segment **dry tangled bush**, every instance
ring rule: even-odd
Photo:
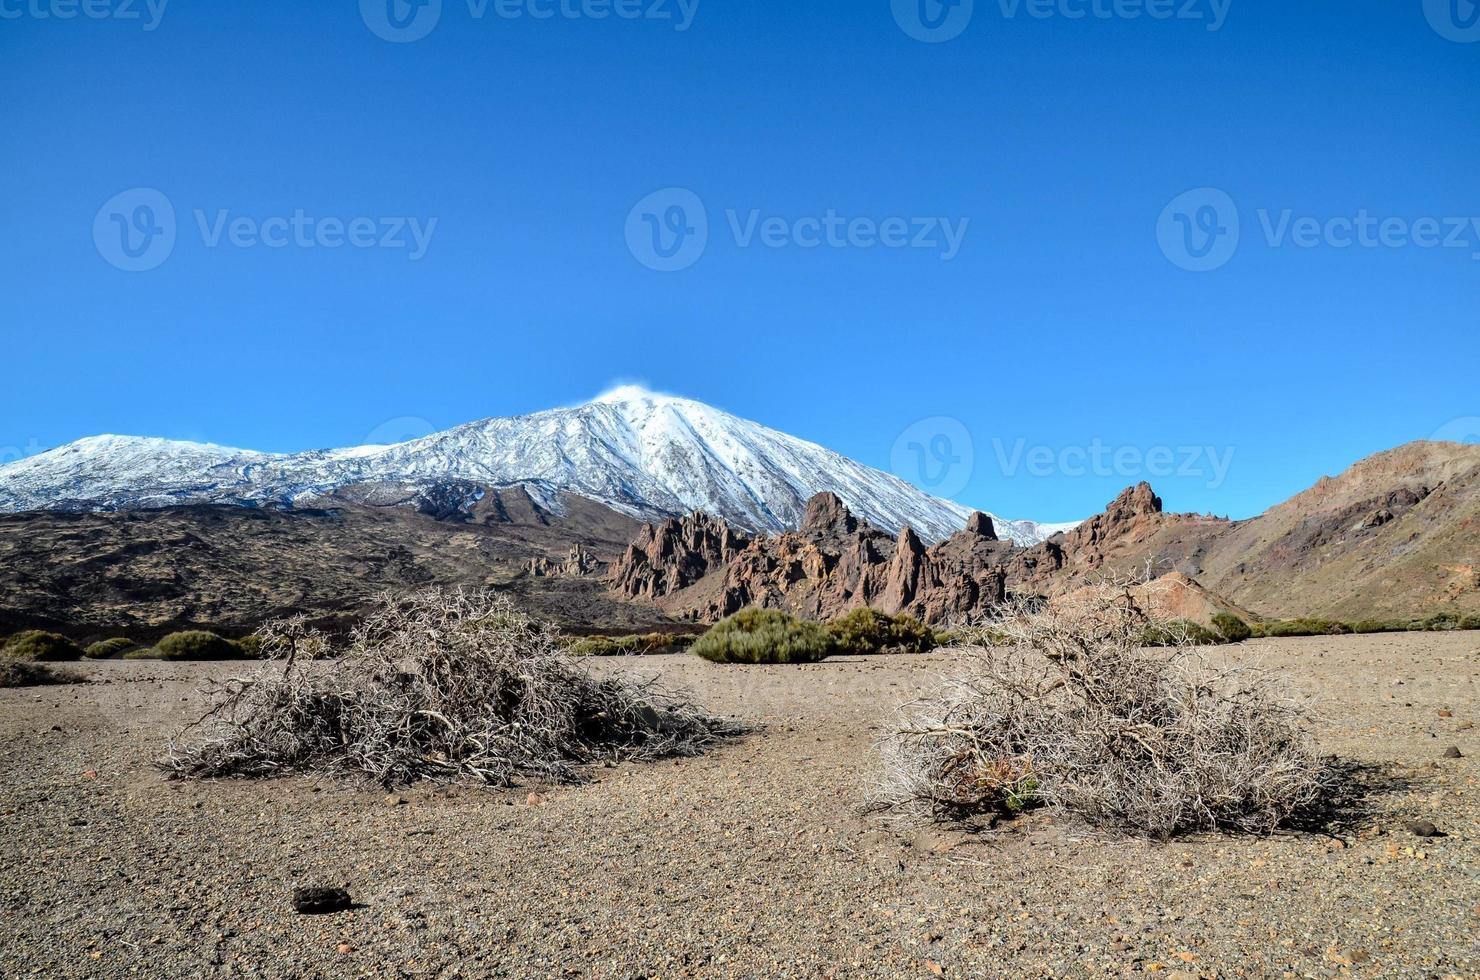
[[[605,759],[639,760],[697,753],[736,729],[649,683],[593,676],[560,650],[555,629],[516,610],[505,598],[490,593],[427,591],[399,601],[388,598],[354,631],[343,654],[333,661],[314,663],[332,653],[331,641],[298,618],[273,625],[260,632],[265,663],[254,676],[230,679],[211,688],[211,712],[176,738],[161,765],[176,777],[266,776],[304,770],[369,777],[389,787],[424,779],[507,785],[520,775],[579,782],[579,765]]]
[[[879,808],[940,818],[1044,804],[1077,816],[1096,826],[1163,837],[1182,832],[1221,829],[1265,834],[1317,802],[1330,787],[1331,773],[1306,731],[1307,706],[1263,670],[1229,665],[1167,623],[1153,623],[1127,586],[1109,583],[1078,595],[1075,602],[1021,610],[990,626],[996,643],[972,650],[938,690],[902,708],[900,723],[883,741],[884,771],[874,802]],[[1151,625],[1167,633],[1169,646],[1148,651],[1140,643]]]
[[[72,684],[83,683],[84,679],[79,675],[65,669],[52,667],[46,664],[24,661],[15,661],[0,659],[0,688],[7,688]]]

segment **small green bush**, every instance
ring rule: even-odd
[[[134,641],[121,636],[93,643],[85,649],[84,656],[89,659],[107,659],[116,657],[138,646]]]
[[[1480,614],[1471,614],[1463,617],[1461,620],[1458,628],[1461,630],[1470,631],[1480,630]]]
[[[741,611],[717,624],[695,642],[692,649],[695,654],[712,661],[722,663],[807,663],[820,661],[838,652],[837,640],[827,628],[819,624],[800,620],[778,610],[751,608]]]
[[[239,659],[243,654],[236,645],[214,633],[198,630],[191,630],[170,634],[159,641],[155,651],[159,659],[170,661],[205,661]]]
[[[1223,640],[1230,643],[1240,643],[1252,637],[1252,631],[1247,623],[1240,618],[1230,613],[1224,612],[1217,612],[1212,618],[1212,624],[1214,631],[1221,635]]]
[[[1143,632],[1142,645],[1149,647],[1158,647],[1173,646],[1183,643],[1196,646],[1217,645],[1223,642],[1222,636],[1196,623],[1185,620],[1177,620],[1166,623],[1150,626]]]
[[[76,643],[57,633],[38,630],[32,630],[12,636],[0,650],[0,659],[31,662],[60,662],[81,660],[84,652]]]
[[[156,660],[161,659],[159,652],[156,648],[148,647],[140,647],[140,648],[129,651],[123,655],[122,659],[131,661],[138,660]]]
[[[258,659],[261,655],[262,641],[260,637],[255,635],[251,635],[238,639],[229,641],[238,650],[238,656],[244,659]]]
[[[895,616],[891,630],[891,646],[904,652],[921,653],[929,652],[937,646],[936,633],[919,620],[909,616]]]
[[[1316,618],[1300,618],[1291,620],[1282,620],[1268,625],[1266,635],[1272,637],[1293,637],[1335,635],[1343,635],[1352,633],[1354,628],[1342,622]]]
[[[887,650],[920,653],[927,652],[937,645],[936,634],[918,620],[909,616],[893,616],[862,606],[828,623],[826,628],[836,640],[840,653],[863,655],[877,654]]]
[[[640,635],[612,636],[596,635],[576,638],[568,643],[565,651],[574,656],[586,657],[595,656],[631,656],[675,653],[686,649],[692,645],[697,638],[694,634],[666,634],[657,632]]]
[[[1458,614],[1452,613],[1439,613],[1430,616],[1423,621],[1423,629],[1431,631],[1451,631],[1459,628],[1460,618]]]

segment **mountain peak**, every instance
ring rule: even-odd
[[[685,400],[677,397],[653,391],[637,384],[623,384],[610,388],[593,399],[590,404],[620,404],[636,402],[645,402],[661,404]]]
[[[838,510],[894,534],[907,525],[929,542],[943,539],[962,529],[972,512],[959,504],[933,497],[896,476],[855,462],[833,451],[695,401],[625,383],[584,405],[514,417],[485,419],[403,443],[277,454],[147,438],[98,437],[0,468],[0,512],[44,509],[105,510],[200,504],[293,505],[359,486],[431,487],[450,481],[492,489],[535,485],[554,508],[563,492],[594,501],[634,518],[650,520],[701,510],[746,531],[779,532],[798,528],[813,495],[830,492]],[[1031,522],[997,522],[1018,542],[1033,543],[1052,532]]]

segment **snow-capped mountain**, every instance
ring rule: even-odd
[[[826,449],[691,400],[624,386],[583,405],[515,417],[486,419],[399,444],[288,454],[272,454],[197,443],[108,435],[89,438],[0,467],[0,510],[115,510],[205,503],[301,505],[343,489],[370,484],[425,485],[458,481],[495,488],[519,484],[556,510],[561,492],[577,494],[643,520],[702,509],[747,530],[772,532],[796,527],[812,494],[832,490],[859,516],[891,532],[907,525],[931,541],[962,529],[971,509],[927,494],[907,482]],[[1032,544],[1068,526],[995,519],[1001,537]]]

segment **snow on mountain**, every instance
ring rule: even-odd
[[[0,511],[130,509],[201,503],[252,505],[307,503],[334,491],[363,484],[419,485],[458,480],[495,487],[523,484],[556,508],[561,491],[581,495],[643,520],[702,509],[750,531],[778,531],[798,526],[808,498],[821,491],[834,491],[858,516],[893,532],[908,524],[927,540],[937,540],[963,528],[971,509],[929,495],[902,480],[821,447],[693,401],[630,387],[618,388],[586,404],[515,417],[486,419],[396,445],[274,454],[186,442],[119,436],[95,436],[0,467]],[[1068,526],[995,519],[1000,537],[1033,544]]]

